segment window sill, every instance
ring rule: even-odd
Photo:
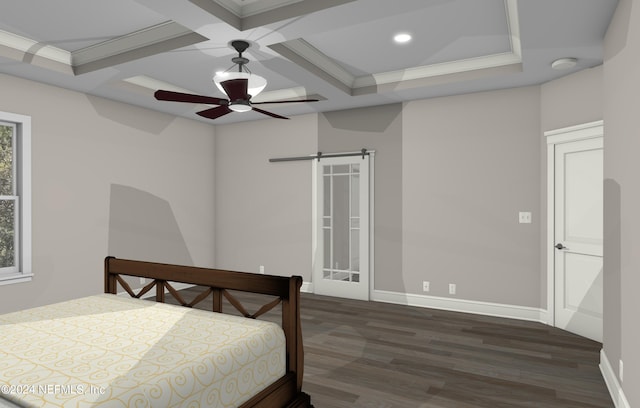
[[[32,280],[33,274],[16,273],[16,274],[7,275],[3,276],[0,275],[0,286],[5,285],[11,284],[28,282]]]

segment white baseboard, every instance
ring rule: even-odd
[[[539,309],[539,321],[542,323],[549,325],[551,325],[549,318],[548,310],[543,309]]]
[[[371,300],[375,301],[414,306],[460,312],[515,319],[547,323],[547,311],[542,309],[530,307],[475,301],[422,295],[410,294],[379,290],[374,290],[371,295]]]
[[[378,290],[374,290],[371,296],[371,300],[381,302],[421,307],[491,316],[509,318],[547,323],[547,311],[543,309],[521,306],[448,298]],[[303,282],[301,288],[301,292],[308,293],[313,293],[313,282]],[[177,290],[189,288],[195,285],[172,282],[172,286]],[[155,290],[151,290],[142,297],[147,298],[155,296]],[[128,295],[127,292],[119,292],[118,295]],[[169,292],[165,287],[165,293]]]
[[[632,408],[627,400],[623,390],[605,353],[603,348],[600,353],[600,369],[611,396],[616,408]]]

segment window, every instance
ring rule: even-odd
[[[31,205],[30,140],[31,132],[30,117],[22,115],[0,112],[0,285],[31,280]]]

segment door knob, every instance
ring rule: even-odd
[[[562,244],[563,243],[559,243],[555,245],[555,248],[559,249],[557,250],[567,249],[569,249]]]

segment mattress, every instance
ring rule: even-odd
[[[102,294],[21,311],[0,316],[0,396],[25,407],[236,407],[284,375],[286,366],[285,339],[282,329],[273,323],[108,294]]]

